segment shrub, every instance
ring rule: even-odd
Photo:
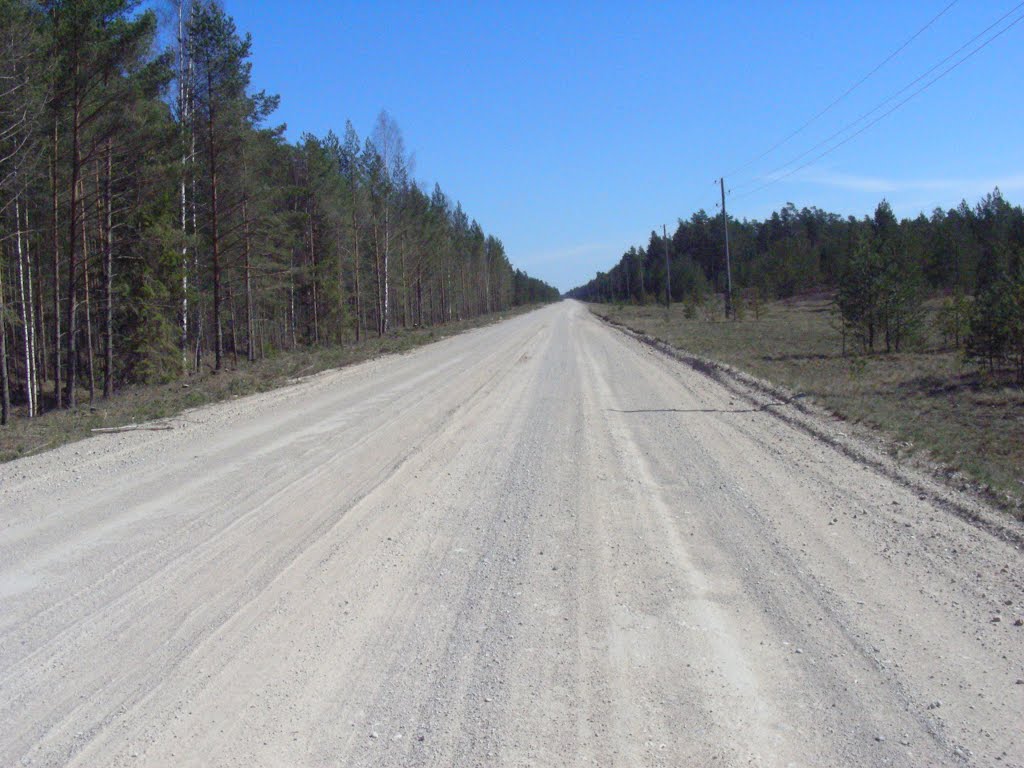
[[[1012,278],[1003,272],[985,285],[976,297],[970,312],[969,332],[966,342],[966,358],[986,364],[990,373],[1008,364],[1014,369],[1018,382],[1024,383],[1024,273]]]
[[[864,351],[873,351],[880,339],[884,340],[886,352],[897,351],[918,337],[923,317],[921,281],[918,271],[911,260],[900,254],[886,254],[862,244],[854,253],[843,272],[835,301],[846,332],[860,343]]]
[[[971,301],[958,289],[954,294],[946,299],[936,314],[935,319],[936,328],[943,338],[943,344],[948,347],[951,343],[954,349],[960,348],[968,331],[971,307]]]

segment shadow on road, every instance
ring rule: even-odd
[[[685,409],[671,408],[649,409],[606,409],[611,412],[630,414],[641,413],[752,413],[761,412],[777,406],[783,406],[788,404],[788,402],[771,402],[756,408],[734,409]]]

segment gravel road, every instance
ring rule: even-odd
[[[0,467],[0,765],[7,766],[785,766],[1023,766],[1024,753],[1024,563],[1018,530],[978,510],[995,528],[967,522],[931,494],[851,457],[780,418],[790,406],[730,389],[601,323],[578,303],[564,302],[404,354],[317,376],[285,389],[185,413],[168,430],[105,435]]]

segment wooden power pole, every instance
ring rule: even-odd
[[[669,252],[667,236],[667,230],[666,225],[663,224],[663,236],[665,255],[666,283],[666,308],[670,308],[671,299],[670,276],[670,267]]]
[[[724,176],[720,180],[723,221],[725,245],[725,253],[727,276],[727,285],[725,307],[725,313],[727,318],[732,317],[732,293],[731,270],[729,243],[729,235],[724,186]]]

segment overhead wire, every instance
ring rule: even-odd
[[[820,111],[813,116],[796,129],[757,156],[728,172],[725,176],[731,176],[744,170],[773,152],[799,134],[831,110],[852,93],[910,45],[915,40],[951,9],[960,0],[952,0],[923,26],[871,70]]]
[[[1024,2],[1021,2],[995,21],[909,83],[854,120],[803,152],[764,175],[769,177],[782,171],[827,144],[883,108],[889,103],[900,96],[933,72],[938,69],[976,41],[1024,6]],[[733,187],[734,190],[742,189],[756,183],[758,179],[754,177]]]
[[[843,146],[878,123],[949,74],[1019,23],[1024,20],[1024,13],[971,51],[892,107],[858,130],[806,162],[780,175],[775,176],[760,186],[736,196],[739,199],[756,193],[802,170]],[[770,175],[777,173],[806,156],[859,123],[880,109],[941,66],[1024,5],[1023,1],[1002,17],[919,77],[874,108],[826,139],[774,171]]]

